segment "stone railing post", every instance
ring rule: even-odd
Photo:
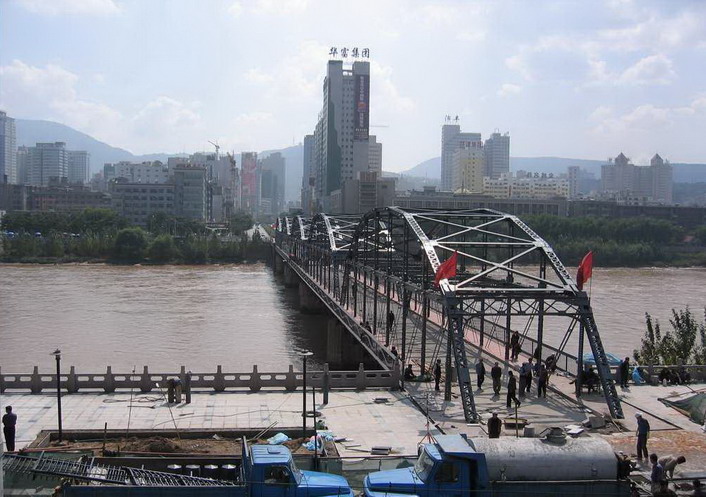
[[[67,381],[66,386],[68,393],[76,393],[79,389],[77,377],[75,370],[75,366],[70,366],[70,370]]]
[[[400,365],[399,361],[395,360],[393,364],[392,371],[392,383],[391,387],[394,388],[399,386],[401,382],[401,374]]]
[[[42,389],[41,378],[38,372],[38,366],[34,366],[32,375],[31,376],[31,388],[30,386],[31,393],[41,393]]]
[[[112,372],[112,366],[107,366],[104,382],[104,391],[107,393],[113,393],[115,390],[115,380],[114,376]],[[132,374],[127,376],[129,379],[129,384],[132,385]]]
[[[292,391],[296,390],[296,375],[294,371],[293,365],[289,365],[289,369],[287,375],[287,377],[285,383],[285,389],[288,391]]]
[[[257,365],[253,365],[253,369],[249,387],[251,391],[256,392],[260,390],[261,388],[261,382],[260,377],[258,371]]]
[[[150,392],[152,389],[152,384],[148,370],[148,366],[144,366],[143,373],[140,380],[139,384],[140,390],[144,393]]]
[[[359,363],[359,368],[356,375],[356,389],[359,390],[364,390],[366,387],[366,382],[365,371],[363,363]]]
[[[325,362],[324,366],[323,377],[323,384],[322,388],[323,392],[323,404],[326,405],[328,404],[330,385],[330,377],[329,364]]]
[[[182,385],[185,389],[186,381],[186,370],[185,366],[182,365],[180,368],[179,378],[180,378]]]
[[[5,392],[5,388],[4,375],[3,377],[1,370],[1,366],[0,369],[0,394]]]
[[[225,391],[225,379],[222,370],[222,365],[218,365],[217,370],[214,376],[213,385],[214,391],[221,392]]]

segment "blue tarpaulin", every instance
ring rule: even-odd
[[[618,366],[622,359],[618,357],[613,354],[605,352],[608,362],[609,366]],[[583,361],[585,365],[596,365],[595,359],[592,352],[583,354]]]

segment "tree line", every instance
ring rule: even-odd
[[[577,265],[588,251],[594,251],[594,264],[600,266],[638,266],[663,264],[706,265],[706,251],[692,250],[683,242],[688,235],[692,235],[696,244],[706,245],[706,226],[697,228],[691,234],[681,226],[666,220],[646,218],[623,218],[581,217],[569,218],[547,215],[536,215],[523,218],[526,223],[549,243],[563,262],[568,265]]]
[[[669,320],[672,330],[663,331],[658,320],[654,319],[646,312],[646,330],[639,350],[634,350],[633,356],[639,365],[671,365],[694,364],[706,364],[706,307],[704,311],[704,320],[700,322],[687,306],[687,309],[679,310],[672,309],[672,316]]]
[[[155,213],[149,218],[146,229],[129,225],[127,221],[109,209],[88,209],[75,213],[41,212],[10,212],[3,218],[2,227],[4,231],[2,261],[39,262],[105,261],[119,263],[178,263],[197,264],[213,262],[240,262],[248,260],[264,260],[270,256],[270,246],[261,240],[258,233],[250,239],[244,232],[252,226],[253,220],[250,214],[239,212],[234,215],[227,236],[219,236],[197,221],[174,217],[162,212]]]

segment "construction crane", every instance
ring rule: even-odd
[[[220,147],[217,142],[209,141],[207,142],[211,144],[215,147],[216,153],[216,160],[219,160],[219,153]]]

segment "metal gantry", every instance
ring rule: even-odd
[[[334,216],[319,213],[312,219],[279,219],[277,244],[346,309],[368,329],[368,333],[386,346],[399,343],[398,355],[403,365],[415,358],[424,371],[431,371],[432,364],[446,344],[446,397],[450,398],[452,360],[455,366],[466,419],[470,422],[477,419],[465,346],[471,342],[481,349],[493,347],[502,350],[506,361],[510,356],[511,333],[518,331],[523,351],[539,361],[553,355],[558,367],[577,377],[577,395],[581,390],[584,339],[588,340],[596,365],[606,402],[613,417],[622,418],[622,410],[587,294],[581,291],[547,242],[515,216],[488,209],[462,210],[419,210],[388,207],[373,210],[361,216]],[[457,274],[437,287],[434,283],[435,274],[442,262],[457,252]],[[570,352],[570,346],[577,346],[576,356]],[[428,352],[429,343],[435,343],[434,351]]]

